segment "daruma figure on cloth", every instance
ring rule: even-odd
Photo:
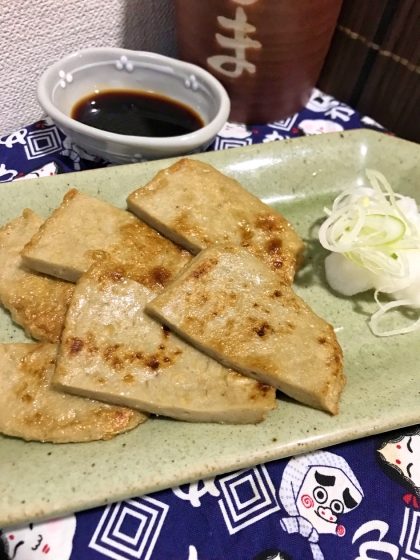
[[[231,121],[253,124],[262,124],[283,119],[300,110],[307,102],[319,76],[334,31],[342,0],[176,0],[178,49],[180,58],[205,68],[221,81],[229,93],[232,102]]]

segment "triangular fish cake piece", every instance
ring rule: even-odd
[[[235,423],[256,423],[262,421],[268,412],[276,407],[274,389],[228,369],[188,344],[146,314],[144,307],[163,288],[156,283],[153,267],[136,275],[131,268],[105,260],[95,264],[78,281],[67,316],[53,382],[55,386],[70,392],[186,421]]]
[[[339,397],[345,384],[342,350],[338,342],[332,326],[316,315],[306,303],[294,293],[290,287],[282,283],[274,272],[243,248],[232,246],[215,246],[200,253],[159,296],[147,305],[147,310],[174,331],[204,352],[228,366],[276,388],[302,403],[337,414]]]
[[[134,428],[147,420],[147,416],[131,409],[112,406],[96,401],[63,393],[52,388],[50,382],[54,371],[58,345],[45,343],[0,344],[0,379],[2,389],[0,393],[0,433],[29,440],[58,443],[83,442],[110,438]]]
[[[72,188],[65,196],[63,202],[43,224],[21,253],[25,264],[32,269],[75,283],[94,261],[96,251],[105,251],[119,261],[127,264],[140,265],[153,259],[156,267],[160,266],[170,275],[176,274],[191,258],[188,252],[178,247],[138,219],[134,215]]]
[[[43,222],[41,218],[27,208],[20,217],[0,228],[0,301],[11,313],[13,320],[24,328],[28,335],[36,339],[51,342],[58,342],[64,325],[64,320],[74,287],[72,284],[31,270],[24,265],[20,253],[24,247],[38,231]]]
[[[245,247],[253,254],[271,267],[286,283],[291,284],[297,269],[301,263],[304,245],[288,220],[241,186],[237,181],[221,173],[212,166],[197,160],[185,158],[160,172],[146,185],[133,192],[127,199],[128,208],[140,218],[167,237],[194,254],[217,243],[225,244],[229,243]]]

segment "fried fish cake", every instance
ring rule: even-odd
[[[20,254],[23,248],[37,232],[44,221],[31,210],[26,209],[20,217],[0,228],[0,301],[11,313],[13,321],[24,327],[27,334],[38,340],[42,340],[50,342],[58,342],[64,325],[64,319],[74,288],[72,284],[31,270],[24,265]]]
[[[237,181],[221,173],[212,166],[197,160],[185,158],[158,173],[147,185],[134,191],[127,199],[129,209],[140,218],[170,239],[194,254],[217,243],[229,243],[242,246],[271,267],[285,283],[291,284],[297,269],[301,265],[304,245],[288,220],[241,186]]]
[[[261,422],[276,405],[274,389],[230,370],[183,341],[145,313],[145,305],[163,288],[154,281],[153,263],[150,263],[150,275],[135,276],[129,267],[107,261],[92,266],[77,283],[67,317],[53,382],[55,386],[72,393],[132,407],[152,413],[186,421],[231,423],[240,424]]]
[[[225,365],[278,389],[293,398],[310,406],[337,414],[339,398],[346,381],[343,372],[343,354],[332,326],[313,312],[311,308],[286,285],[279,280],[278,275],[242,247],[218,245],[201,252],[164,291],[146,306],[147,310],[175,332],[207,354]]]
[[[131,409],[107,405],[97,401],[62,393],[52,388],[50,383],[55,367],[57,345],[46,343],[17,343],[0,345],[0,379],[2,389],[0,393],[0,432],[27,440],[58,443],[75,442],[84,442],[110,438],[134,428],[147,420],[147,416]]]
[[[142,222],[129,212],[122,210],[72,188],[65,196],[63,202],[43,224],[31,240],[27,243],[22,252],[22,259],[27,266],[34,270],[73,282],[77,281],[93,262],[97,251],[104,251],[123,263],[141,267],[151,259],[155,262],[156,267],[161,267],[165,274],[173,276],[192,258],[188,252],[178,247]]]

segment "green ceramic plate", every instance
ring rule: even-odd
[[[345,357],[345,371],[348,383],[343,395],[340,414],[335,418],[286,399],[279,400],[279,407],[260,425],[243,427],[185,423],[163,419],[153,419],[132,432],[106,442],[58,445],[31,443],[5,437],[0,439],[0,527],[26,520],[40,519],[95,506],[267,461],[420,422],[420,403],[419,332],[386,339],[374,338],[367,325],[367,319],[374,308],[372,294],[346,299],[335,296],[327,287],[323,272],[324,251],[317,241],[317,233],[324,206],[329,205],[339,192],[350,185],[365,184],[364,169],[371,166],[384,173],[398,192],[420,197],[420,146],[371,131],[353,131],[259,145],[196,156],[237,179],[248,189],[287,216],[307,243],[306,261],[296,280],[295,289],[318,313],[335,326]],[[172,162],[166,160],[8,184],[0,187],[0,223],[6,223],[28,207],[45,217],[58,205],[66,191],[72,186],[124,209],[126,196]],[[0,310],[0,342],[26,341],[23,331],[12,324],[7,313]]]

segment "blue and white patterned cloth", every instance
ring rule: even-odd
[[[420,426],[336,446],[329,449],[273,462],[199,482],[71,515],[59,520],[0,531],[0,560],[108,560],[323,560],[420,560]],[[48,118],[0,139],[0,182],[103,167],[109,164],[85,153],[60,132]],[[315,89],[305,109],[288,119],[263,126],[248,127],[226,124],[210,149],[218,150],[306,135],[366,127],[384,131],[379,124]]]

